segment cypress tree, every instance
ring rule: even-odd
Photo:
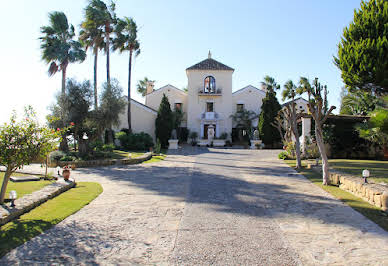
[[[276,92],[273,90],[267,90],[266,96],[263,100],[261,113],[259,118],[258,129],[260,136],[260,138],[266,146],[270,146],[273,147],[275,143],[281,142],[281,137],[278,131],[275,127],[271,125],[275,120],[275,118],[281,109],[281,107],[276,97]]]
[[[160,142],[162,147],[165,148],[168,146],[168,141],[171,135],[171,134],[173,127],[173,117],[171,109],[170,104],[166,95],[164,93],[162,98],[161,103],[159,107],[157,117],[155,123],[155,131],[156,139],[159,139]]]

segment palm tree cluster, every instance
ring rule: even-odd
[[[133,56],[138,56],[140,53],[140,44],[137,37],[137,26],[134,20],[128,17],[118,18],[116,14],[116,6],[113,1],[108,5],[101,0],[90,0],[84,10],[84,18],[80,25],[79,38],[75,38],[75,30],[73,25],[69,24],[66,15],[62,12],[53,12],[49,14],[49,26],[45,26],[41,27],[41,39],[42,58],[49,66],[49,75],[51,76],[60,70],[62,73],[62,95],[66,94],[66,71],[69,63],[82,62],[86,59],[86,53],[90,48],[94,57],[94,65],[93,69],[94,73],[93,85],[94,91],[94,110],[98,109],[97,67],[99,51],[103,50],[106,56],[106,82],[109,87],[111,83],[110,70],[110,51],[129,52],[128,85],[128,127],[131,132],[130,96],[132,60]]]

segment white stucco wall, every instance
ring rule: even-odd
[[[182,122],[182,126],[184,127],[186,126],[187,116],[187,94],[183,91],[171,85],[167,85],[159,89],[154,91],[146,96],[146,99],[145,104],[155,110],[158,110],[164,93],[166,95],[169,101],[171,108],[171,110],[174,110],[175,103],[180,103],[182,104],[183,112],[185,113],[184,117],[184,121]]]
[[[219,122],[219,130],[216,135],[226,132],[230,135],[232,130],[232,121],[230,117],[232,113],[232,77],[233,71],[229,70],[186,70],[188,81],[188,93],[187,126],[191,132],[196,131],[200,136],[201,128],[201,123],[200,118],[202,113],[206,112],[206,102],[210,101],[214,103],[214,111],[218,114],[221,119]],[[204,88],[204,79],[208,76],[214,76],[216,83],[216,90],[221,88],[222,92],[221,95],[217,96],[213,95],[213,96],[208,95],[204,96],[197,93]]]
[[[155,140],[155,120],[157,116],[157,112],[154,111],[148,108],[133,100],[131,102],[131,125],[133,133],[138,133],[143,132],[147,133]],[[122,128],[128,128],[127,111],[126,107],[119,117],[120,121],[119,125],[112,129],[119,132]]]
[[[240,90],[237,91],[232,94],[232,110],[233,114],[236,113],[237,109],[237,104],[244,104],[244,109],[255,112],[258,116],[259,115],[261,111],[262,101],[265,96],[265,92],[253,86],[249,85],[250,86],[245,87]],[[256,119],[252,121],[253,126],[257,128],[258,120],[259,119]]]

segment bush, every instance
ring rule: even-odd
[[[296,157],[296,151],[295,144],[291,141],[292,142],[287,142],[285,146],[286,146],[286,150],[287,158],[290,159],[295,159]]]
[[[178,136],[179,142],[187,142],[189,134],[189,130],[185,127],[182,127],[178,129]]]
[[[95,141],[90,143],[89,146],[93,151],[102,151],[103,146],[103,142],[101,140],[97,140]]]
[[[50,153],[49,157],[50,161],[58,161],[63,157],[67,155],[62,151],[54,151]]]
[[[223,140],[227,139],[228,135],[228,133],[224,132],[220,135],[219,139],[220,138],[221,139],[225,139]]]
[[[102,146],[102,151],[107,152],[111,152],[115,149],[115,145],[113,144],[106,144]]]
[[[288,155],[286,151],[282,151],[282,152],[278,154],[278,158],[284,160],[288,158]]]
[[[124,132],[120,132],[116,133],[116,138],[120,140],[120,144],[124,149],[129,150],[150,150],[148,149],[154,146],[154,144],[152,138],[149,134],[143,132],[139,133],[133,133],[127,134]]]
[[[73,156],[69,155],[67,155],[63,156],[60,160],[61,161],[73,161],[77,160],[77,158]]]
[[[157,139],[155,147],[155,153],[160,154],[161,150],[161,144],[159,140],[160,139]]]

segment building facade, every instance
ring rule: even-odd
[[[258,117],[261,111],[262,101],[266,94],[264,90],[249,85],[233,92],[232,86],[234,69],[213,59],[209,51],[208,58],[186,69],[187,81],[187,91],[181,90],[171,85],[167,85],[155,90],[153,88],[153,84],[149,84],[145,98],[145,103],[141,109],[141,104],[133,100],[135,108],[131,108],[132,112],[132,126],[134,132],[143,131],[154,137],[155,122],[156,114],[164,93],[168,97],[172,110],[179,108],[184,112],[184,120],[181,127],[187,127],[190,132],[197,132],[200,139],[207,139],[208,128],[211,127],[215,129],[215,137],[219,137],[223,133],[228,133],[228,139],[231,139],[233,129],[240,128],[233,120],[231,116],[240,110],[248,110],[253,112],[258,115],[252,122],[255,128],[258,122]],[[126,112],[121,115],[121,123],[116,129],[124,128],[128,126],[126,120]],[[137,122],[142,126],[136,126]]]

